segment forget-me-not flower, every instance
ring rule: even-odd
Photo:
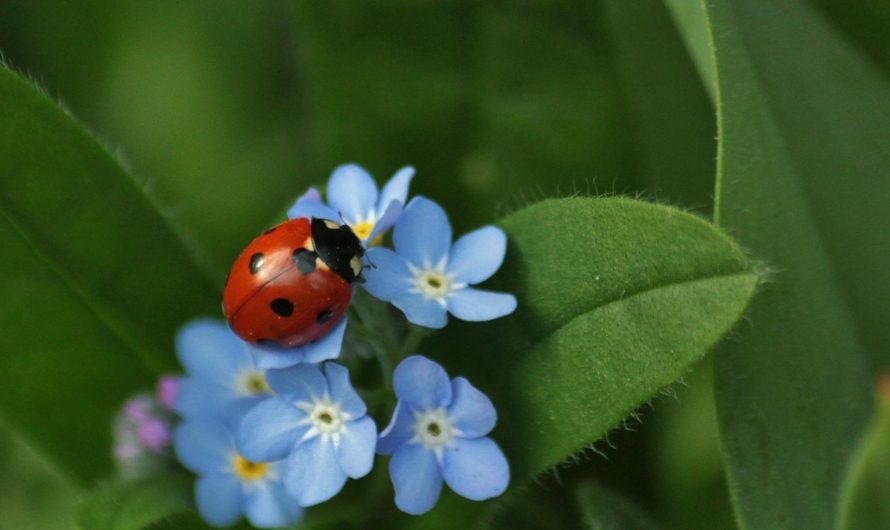
[[[260,528],[278,528],[293,525],[301,519],[302,509],[294,498],[287,494],[281,480],[281,463],[259,463],[245,459],[235,449],[233,433],[224,423],[206,418],[186,419],[174,431],[174,446],[178,458],[184,466],[198,475],[195,490],[197,508],[202,517],[213,526],[222,527],[234,524],[244,514],[253,526]]]
[[[351,228],[364,244],[371,242],[391,228],[400,214],[407,199],[408,189],[415,170],[411,167],[403,167],[390,179],[379,193],[377,186],[370,174],[363,168],[355,164],[345,164],[336,168],[329,179],[327,186],[327,206],[321,201],[317,190],[312,188],[294,204],[287,214],[289,218],[312,217],[335,220],[342,218]]]
[[[422,356],[416,355],[404,359],[395,370],[393,381],[395,391],[399,400],[389,426],[381,433],[377,448],[379,454],[392,454],[389,469],[395,492],[395,504],[405,513],[420,515],[432,509],[440,496],[443,480],[453,491],[469,499],[480,501],[500,495],[507,487],[510,475],[507,461],[497,444],[486,436],[495,426],[497,416],[491,400],[462,377],[450,380],[442,366]]]
[[[248,350],[247,344],[239,338],[223,323],[212,319],[197,319],[184,326],[176,336],[176,347],[179,358],[187,374],[179,380],[174,403],[176,411],[185,418],[202,417],[224,420],[234,427],[246,411],[271,393],[262,370],[256,366]]]
[[[340,355],[348,319],[344,314],[335,326],[323,336],[305,345],[292,348],[281,348],[273,349],[245,343],[255,362],[257,367],[264,370],[284,368],[303,363],[319,363],[336,358]]]
[[[486,321],[509,314],[516,308],[516,300],[513,295],[482,290],[468,287],[491,277],[502,264],[506,250],[506,236],[500,228],[487,226],[464,235],[452,247],[452,230],[444,210],[431,200],[418,196],[408,204],[395,226],[393,237],[395,252],[384,248],[369,249],[367,260],[373,265],[364,272],[367,282],[363,285],[371,294],[398,307],[412,323],[431,328],[445,327],[448,312],[464,321]]]
[[[366,406],[351,385],[347,368],[334,363],[327,363],[323,369],[316,365],[301,364],[290,368],[268,371],[267,376],[270,386],[278,395],[262,401],[245,415],[238,431],[238,449],[245,456],[255,461],[262,462],[286,459],[283,480],[288,492],[294,496],[302,506],[311,506],[329,499],[341,490],[348,477],[356,479],[365,476],[372,468],[377,437],[377,430],[374,421],[366,415]]]

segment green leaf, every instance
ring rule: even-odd
[[[0,353],[0,409],[5,418],[79,479],[92,479],[110,470],[110,418],[123,399],[139,387],[151,387],[154,373],[177,369],[171,345],[176,328],[195,314],[217,312],[218,291],[192,263],[187,249],[139,187],[103,148],[44,94],[5,68],[0,67],[0,226],[0,242],[4,258],[0,267]]]
[[[81,530],[140,530],[169,517],[191,510],[192,486],[192,478],[181,474],[162,474],[134,481],[122,481],[108,484],[93,494],[77,509],[75,520]]]
[[[713,162],[716,152],[716,129],[711,105],[681,40],[662,3],[649,1],[606,0],[603,5],[625,94],[632,104],[628,106],[635,142],[636,181],[644,185],[647,195],[710,213],[714,182]]]
[[[705,3],[717,79],[719,146],[716,217],[740,242],[775,269],[751,310],[751,327],[721,351],[716,360],[716,388],[719,419],[737,517],[743,528],[830,528],[836,519],[838,494],[846,462],[870,414],[865,351],[885,356],[890,332],[883,321],[890,301],[890,234],[883,223],[890,184],[884,173],[890,162],[890,91],[883,80],[807,8],[794,0],[761,3],[709,0]]]
[[[841,495],[838,529],[846,530],[890,528],[890,450],[890,384],[885,375],[880,401],[874,415],[853,456]]]
[[[575,493],[582,518],[589,530],[656,530],[661,527],[639,508],[623,497],[609,490],[594,482],[588,482],[577,485]]]
[[[663,0],[675,24],[678,28],[699,74],[702,79],[704,88],[713,105],[716,97],[716,77],[710,51],[708,29],[704,11],[701,6],[701,0]]]
[[[683,374],[693,362],[701,358],[740,317],[758,281],[739,248],[711,224],[674,208],[625,199],[576,198],[544,201],[519,211],[499,223],[508,234],[510,244],[504,266],[487,288],[516,292],[520,306],[514,315],[485,324],[451,321],[447,332],[428,343],[453,376],[464,375],[492,397],[501,418],[493,436],[506,450],[515,478],[540,473],[578,452],[606,434],[637,407]]]

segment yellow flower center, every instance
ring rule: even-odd
[[[267,474],[269,465],[265,463],[256,463],[245,459],[239,455],[234,455],[233,462],[233,466],[237,475],[244,480],[251,481],[261,479]]]
[[[239,383],[243,393],[249,395],[271,394],[272,392],[266,380],[262,371],[253,370],[242,373]]]
[[[353,231],[359,239],[363,241],[367,239],[370,235],[374,228],[375,224],[371,222],[361,222],[352,227]]]

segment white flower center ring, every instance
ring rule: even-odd
[[[457,430],[453,425],[444,408],[440,408],[415,414],[415,423],[414,427],[415,435],[414,440],[429,449],[437,449],[443,447],[451,442],[455,436],[459,434]]]

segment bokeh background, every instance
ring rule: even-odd
[[[201,252],[204,264],[220,281],[234,256],[259,230],[275,221],[295,196],[312,184],[322,184],[337,163],[358,161],[383,181],[402,165],[413,164],[418,172],[411,190],[443,202],[458,233],[543,197],[599,193],[630,194],[709,214],[714,175],[716,129],[711,101],[662,0],[517,1],[423,0],[307,1],[155,0],[151,2],[98,0],[0,2],[0,48],[7,63],[32,78],[62,103],[127,164]],[[581,465],[542,479],[539,487],[560,496],[560,484],[594,473],[675,528],[732,528],[732,519],[720,462],[708,365],[701,367],[642,412],[643,423],[633,422],[596,448]],[[81,493],[0,421],[0,530],[69,528],[69,511]],[[835,28],[890,77],[890,4],[884,0],[811,0]],[[508,510],[517,521],[558,520],[561,514],[525,504]]]

